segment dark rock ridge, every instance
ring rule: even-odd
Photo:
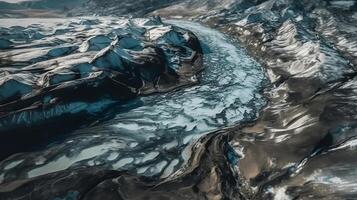
[[[356,1],[319,0],[315,1],[271,0],[240,0],[228,9],[215,10],[215,14],[210,13],[197,19],[223,31],[239,40],[266,68],[268,77],[272,84],[265,92],[270,102],[261,112],[261,116],[255,123],[242,125],[212,133],[202,138],[190,148],[192,154],[186,167],[166,179],[156,180],[130,175],[124,172],[115,172],[97,168],[71,169],[26,180],[14,181],[0,185],[0,198],[5,199],[28,199],[32,198],[43,199],[53,198],[96,199],[233,199],[355,199],[357,195],[356,186],[356,141],[357,126],[356,121],[357,95],[356,62],[357,58],[356,17]],[[58,187],[46,187],[62,181],[66,183]],[[84,181],[75,182],[81,177],[92,177]]]
[[[85,119],[94,120],[111,106],[122,103],[139,95],[146,95],[156,92],[165,92],[175,88],[197,83],[197,76],[202,67],[202,51],[198,40],[191,32],[169,25],[163,24],[158,18],[152,19],[123,19],[105,18],[103,19],[86,19],[61,22],[61,26],[56,27],[43,25],[24,27],[15,26],[1,29],[2,40],[6,49],[0,52],[0,74],[1,78],[0,87],[0,110],[1,154],[6,155],[11,147],[11,141],[16,140],[20,137],[25,141],[24,137],[30,140],[47,127],[55,128],[65,124],[83,124]],[[23,132],[32,132],[31,136],[22,135]]]
[[[252,199],[354,199],[357,195],[357,190],[351,189],[357,177],[352,169],[356,167],[355,154],[357,107],[356,91],[357,57],[357,17],[357,3],[353,1],[310,1],[270,0],[268,1],[241,1],[231,8],[221,11],[214,15],[203,16],[198,19],[236,38],[244,44],[252,55],[265,65],[268,77],[272,84],[265,92],[270,102],[265,109],[261,112],[261,116],[254,126],[249,126],[241,130],[237,128],[231,143],[240,143],[240,153],[244,148],[244,158],[240,160],[238,165],[241,179],[245,179],[252,189]]]
[[[241,190],[238,190],[241,186],[238,178],[234,172],[234,160],[235,154],[228,142],[228,135],[221,131],[210,134],[203,138],[192,147],[193,153],[186,166],[179,171],[164,180],[160,180],[144,177],[135,176],[127,172],[120,172],[111,170],[107,170],[99,167],[80,167],[76,169],[66,170],[41,176],[31,179],[14,181],[0,185],[0,198],[6,200],[47,199],[86,199],[90,200],[99,199],[113,200],[124,199],[209,199],[243,199],[245,198]]]

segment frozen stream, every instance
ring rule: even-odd
[[[264,73],[260,65],[250,57],[246,53],[241,47],[219,32],[196,23],[184,21],[169,21],[167,22],[190,30],[196,34],[202,43],[205,53],[204,64],[206,69],[202,72],[201,83],[195,86],[164,94],[158,94],[139,98],[133,101],[129,108],[120,112],[112,119],[76,131],[64,141],[47,146],[43,151],[19,155],[12,163],[8,163],[2,175],[22,171],[21,174],[16,173],[16,176],[27,177],[32,177],[80,165],[98,165],[102,164],[114,169],[127,169],[136,173],[149,176],[156,175],[164,177],[170,174],[182,164],[189,155],[184,149],[196,139],[210,131],[238,123],[255,119],[259,110],[265,103],[264,99],[260,94],[260,90],[264,82]]]

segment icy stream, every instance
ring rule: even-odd
[[[13,173],[21,168],[22,173],[16,176],[32,177],[81,165],[99,165],[103,164],[114,169],[124,169],[147,176],[158,176],[165,177],[177,170],[189,156],[188,146],[196,139],[210,131],[255,119],[259,110],[266,103],[260,92],[264,82],[264,73],[260,65],[250,57],[240,46],[218,31],[208,28],[197,23],[184,21],[166,21],[178,26],[193,31],[200,40],[205,53],[204,58],[205,69],[202,73],[198,85],[164,94],[157,94],[139,98],[131,102],[124,111],[117,113],[114,118],[76,131],[64,141],[49,145],[42,151],[23,154],[6,170],[4,174]],[[18,165],[22,158],[26,160],[26,164]]]

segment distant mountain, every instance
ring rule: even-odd
[[[185,1],[180,1],[177,3],[160,9],[160,8],[155,10],[152,14],[156,15],[165,16],[183,16],[190,17],[206,15],[207,14],[216,12],[219,10],[230,8],[233,4],[237,2],[237,0],[183,0]]]
[[[88,1],[86,0],[37,0],[35,1],[26,1],[18,3],[18,4],[27,8],[36,9],[57,9],[61,10],[65,8],[67,9],[71,9],[84,5],[82,4]]]
[[[93,11],[97,14],[102,15],[122,15],[129,14],[134,16],[138,16],[143,15],[156,10],[162,8],[173,5],[184,1],[182,0],[134,0],[136,1],[130,0],[89,0],[87,8],[89,11]]]
[[[135,0],[137,1],[129,0],[89,0],[86,8],[87,10],[86,12],[90,11],[95,13],[99,15],[124,15],[129,14],[133,16],[142,16],[149,13],[160,10],[164,11],[157,14],[167,15],[165,13],[169,15],[175,14],[170,11],[178,12],[177,14],[183,13],[190,13],[194,14],[199,12],[203,12],[227,8],[238,0]]]
[[[31,9],[36,10],[36,13],[41,12],[37,10],[40,10],[48,12],[58,11],[65,15],[79,16],[96,14],[101,16],[116,15],[121,15],[142,16],[156,11],[160,15],[195,15],[199,13],[203,13],[229,7],[233,3],[237,0],[134,0],[68,0],[31,0],[15,3],[4,2],[0,0],[0,10],[7,10],[2,12],[2,14],[9,13],[24,16],[32,16],[33,13],[30,15],[23,11],[18,10]]]
[[[15,3],[11,3],[5,2],[0,0],[0,10],[7,10],[7,12],[17,12],[16,10],[30,9],[43,10],[52,11],[50,10],[71,11],[70,15],[91,15],[95,14],[102,15],[124,15],[129,14],[135,16],[143,15],[156,10],[162,8],[179,3],[184,1],[182,0],[119,0],[35,0],[33,1],[29,0],[21,2]]]
[[[199,8],[204,9],[210,9],[223,8],[227,8],[234,3],[238,1],[236,0],[186,0],[184,4],[185,4],[187,8],[195,9]]]
[[[11,10],[24,9],[25,7],[17,3],[12,3],[1,1],[0,2],[0,10]]]
[[[55,10],[72,9],[81,6],[89,0],[37,0],[33,1],[27,0],[29,1],[24,1],[16,3],[10,3],[8,2],[0,1],[0,10],[9,10],[28,9],[38,9],[51,10]]]

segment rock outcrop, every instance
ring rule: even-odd
[[[1,29],[2,39],[6,41],[11,41],[11,46],[4,42],[7,47],[6,51],[0,52],[0,74],[1,78],[0,87],[0,129],[2,141],[1,154],[9,153],[6,141],[24,137],[30,140],[48,127],[59,127],[65,124],[84,124],[85,119],[94,120],[110,107],[124,102],[137,96],[169,91],[175,88],[197,83],[199,73],[202,68],[202,52],[199,41],[191,32],[174,26],[163,24],[159,18],[145,19],[125,19],[104,18],[100,19],[86,19],[61,22],[62,26],[33,26],[23,27],[15,26]],[[21,134],[29,131],[35,134],[31,136]]]

